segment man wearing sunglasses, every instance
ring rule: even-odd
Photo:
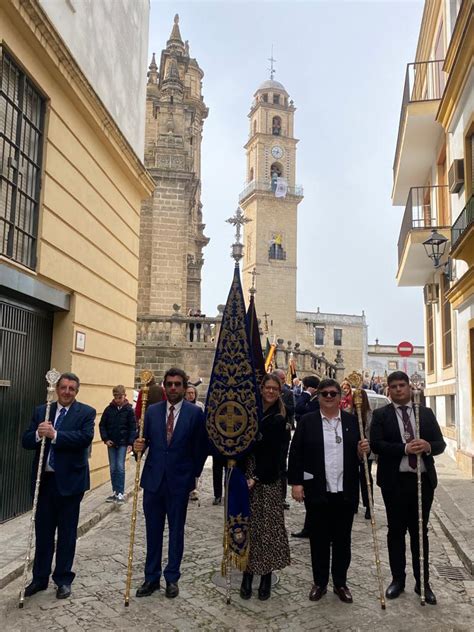
[[[314,583],[309,594],[310,601],[317,601],[326,594],[329,577],[331,549],[332,553],[331,572],[334,592],[344,603],[352,603],[353,599],[346,582],[351,558],[351,533],[354,514],[359,501],[359,463],[363,453],[370,453],[368,440],[360,441],[357,420],[353,415],[340,410],[341,389],[339,383],[332,379],[322,379],[318,388],[320,410],[306,414],[300,419],[291,444],[289,462],[289,481],[292,486],[292,495],[297,502],[305,502],[310,533],[311,558]]]
[[[411,390],[408,375],[401,371],[394,371],[387,378],[390,399],[392,403],[374,411],[370,433],[373,450],[378,455],[377,482],[381,489],[386,511],[388,527],[387,540],[392,581],[386,591],[387,598],[392,599],[397,598],[404,591],[406,574],[405,537],[408,529],[412,556],[412,566],[415,579],[415,593],[420,594],[419,524],[418,509],[417,470],[417,454],[421,454],[422,508],[424,563],[425,602],[434,606],[437,600],[429,584],[429,548],[427,524],[437,482],[437,477],[433,457],[442,453],[446,447],[440,428],[431,409],[420,406],[419,412],[420,428],[420,439],[415,439],[415,412],[411,400]]]
[[[163,572],[166,583],[166,597],[175,598],[179,592],[180,566],[184,548],[184,533],[189,493],[195,488],[195,478],[200,476],[208,451],[207,437],[202,409],[183,399],[189,380],[182,369],[170,368],[163,379],[167,400],[148,406],[145,417],[144,438],[134,440],[134,451],[139,452],[149,448],[141,479],[141,486],[144,490],[143,503],[146,525],[147,552],[145,567],[145,581],[136,593],[136,597],[145,597],[160,589],[160,580],[162,572],[162,549],[165,520],[168,520],[169,532],[168,560]]]

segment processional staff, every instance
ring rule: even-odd
[[[30,562],[33,533],[35,524],[38,501],[40,484],[44,458],[46,441],[46,438],[43,434],[41,441],[39,457],[35,484],[33,504],[30,523],[23,573],[22,587],[19,598],[19,608],[23,608],[28,567]],[[61,374],[54,368],[47,372],[45,378],[48,383],[47,390],[45,421],[50,421],[50,412],[51,406],[55,398],[55,390]]]
[[[139,451],[136,456],[136,465],[131,518],[130,535],[126,587],[124,597],[124,606],[129,607],[130,591],[132,576],[133,554],[135,535],[140,474],[140,467],[143,452]],[[153,378],[153,373],[147,369],[140,372],[142,400],[142,405],[139,423],[139,433],[138,438],[142,439],[144,432],[144,422],[148,396],[149,385]]]
[[[367,495],[369,507],[374,552],[381,608],[385,610],[386,606],[385,601],[381,569],[380,554],[376,528],[374,506],[368,464],[367,454],[363,452],[363,459],[365,478],[367,489]],[[364,428],[362,413],[362,393],[361,388],[363,381],[362,375],[356,372],[352,372],[347,378],[347,380],[355,390],[353,397],[354,404],[356,409],[359,426],[360,439],[363,440],[366,438]]]
[[[422,457],[420,453],[416,454],[417,465],[416,469],[417,475],[417,493],[418,515],[419,556],[420,574],[420,602],[423,607],[425,604],[425,583],[424,560],[423,525],[422,492],[421,459]],[[420,417],[419,412],[420,404],[421,376],[416,373],[411,376],[411,382],[413,395],[415,418],[415,439],[420,440]]]

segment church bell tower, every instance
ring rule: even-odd
[[[270,335],[295,342],[296,316],[297,232],[297,206],[303,198],[302,188],[296,185],[296,146],[298,141],[294,136],[294,105],[283,85],[273,79],[273,68],[270,79],[264,81],[256,91],[249,115],[250,125],[249,140],[245,146],[247,158],[247,172],[246,185],[239,197],[239,203],[247,218],[252,220],[244,226],[244,240],[243,279],[244,293],[247,298],[252,281],[251,270],[256,269],[256,307],[263,324],[266,312]]]

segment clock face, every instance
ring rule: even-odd
[[[272,156],[276,159],[280,159],[283,155],[283,150],[280,146],[276,145],[277,146],[272,147],[271,152]]]

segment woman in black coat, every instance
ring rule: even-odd
[[[243,599],[251,598],[253,574],[262,575],[258,594],[260,601],[270,598],[272,571],[282,569],[290,564],[290,550],[284,520],[284,509],[281,491],[281,461],[280,456],[286,433],[286,410],[281,399],[281,383],[277,375],[267,374],[262,381],[262,392],[263,414],[260,426],[261,438],[255,444],[253,451],[246,461],[245,472],[250,493],[249,559],[243,576],[240,594]]]
[[[107,445],[110,468],[111,483],[113,494],[107,498],[107,502],[113,502],[124,503],[125,473],[125,461],[126,455],[131,449],[136,433],[135,415],[132,407],[126,399],[126,393],[124,385],[119,385],[113,388],[113,399],[104,411],[99,424],[99,429],[102,441]]]

